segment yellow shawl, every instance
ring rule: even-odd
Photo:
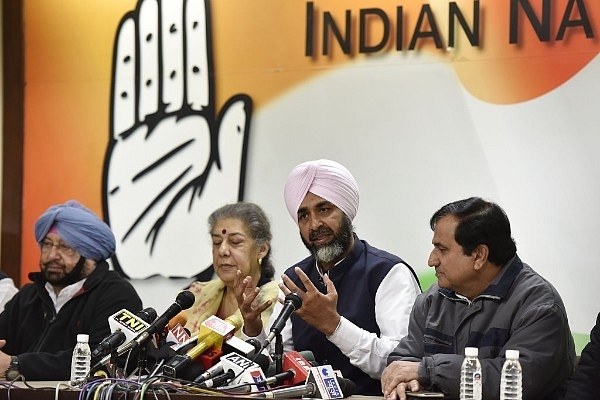
[[[202,323],[209,317],[216,314],[221,303],[225,290],[225,284],[219,278],[205,282],[193,282],[189,289],[195,296],[195,301],[192,307],[186,310],[187,322],[185,327],[190,330],[192,336],[197,333]],[[261,318],[263,322],[263,326],[267,329],[267,325],[278,295],[278,285],[276,281],[270,281],[260,287],[260,292],[258,296],[258,302],[262,303],[269,299],[272,301],[271,306],[261,314]],[[240,336],[241,330],[237,330],[236,336]],[[234,314],[241,316],[239,309]]]

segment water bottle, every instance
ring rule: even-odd
[[[500,400],[522,400],[522,371],[519,359],[519,350],[506,350],[505,358],[506,357],[501,373],[500,396]]]
[[[461,369],[460,394],[460,400],[482,400],[482,374],[481,365],[478,359],[478,349],[473,347],[465,347],[465,358],[462,364]]]
[[[81,386],[84,382],[89,373],[91,365],[91,350],[88,341],[90,336],[86,334],[77,334],[77,343],[73,351],[71,369],[70,385],[75,386]]]

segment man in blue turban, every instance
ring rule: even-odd
[[[70,376],[71,357],[78,333],[88,334],[90,346],[93,350],[110,332],[108,317],[123,309],[135,313],[142,308],[142,302],[132,285],[114,271],[110,270],[107,260],[115,251],[115,238],[109,226],[90,210],[76,201],[72,200],[62,204],[52,206],[36,221],[34,231],[36,240],[40,247],[40,272],[29,273],[30,281],[7,304],[0,316],[0,375],[12,380],[21,373],[27,380],[68,380]]]
[[[57,264],[56,257],[51,257],[45,260],[42,256],[41,269],[48,282],[52,284],[57,294],[64,287],[75,283],[86,277],[94,267],[96,262],[108,259],[115,251],[115,238],[109,226],[101,220],[91,211],[76,201],[72,200],[63,204],[52,206],[36,221],[34,229],[35,237],[40,246],[43,255],[70,255],[78,253],[80,257],[72,270]],[[57,251],[52,253],[54,246]]]

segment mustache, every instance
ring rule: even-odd
[[[311,230],[309,234],[309,240],[313,241],[318,239],[318,237],[324,234],[333,234],[333,232],[330,228],[323,226],[317,230],[315,231]]]
[[[43,265],[46,269],[50,267],[59,268],[64,269],[65,267],[65,266],[61,264],[54,261],[52,261],[50,262],[44,263]]]

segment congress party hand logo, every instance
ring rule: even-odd
[[[212,263],[207,217],[215,209],[227,203],[241,200],[243,195],[245,166],[252,102],[248,96],[240,94],[231,97],[219,111],[215,105],[209,1],[200,0],[141,0],[135,10],[124,16],[118,29],[113,56],[110,133],[110,140],[105,159],[103,182],[103,202],[104,214],[117,239],[116,255],[113,261],[116,268],[132,278],[143,278],[157,274],[165,276],[191,276],[203,270]]]

